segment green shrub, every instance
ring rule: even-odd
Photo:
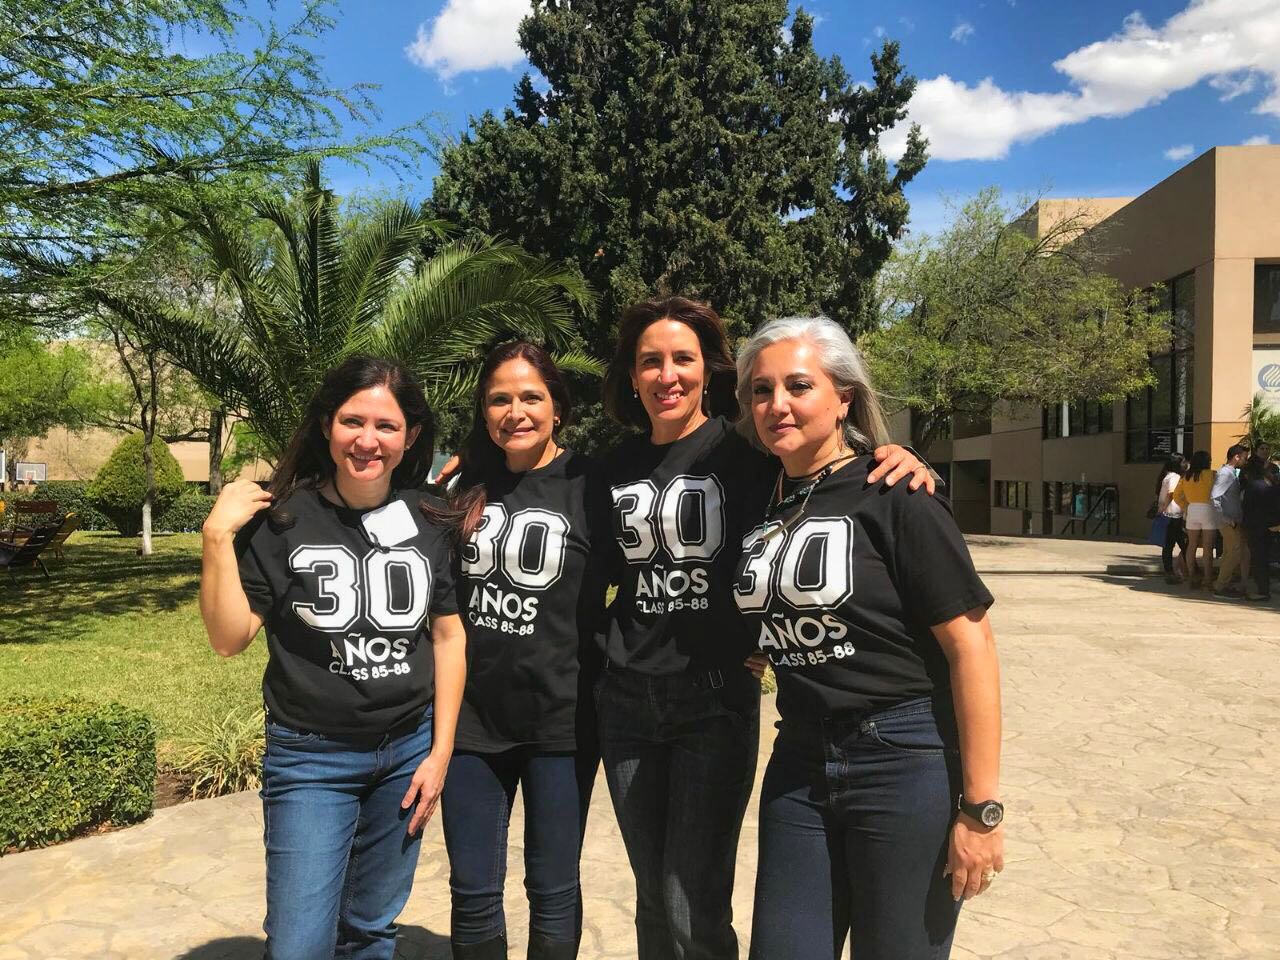
[[[82,481],[50,481],[39,485],[34,491],[27,490],[0,492],[0,501],[6,502],[6,510],[0,517],[0,529],[8,529],[14,522],[11,505],[19,501],[40,500],[55,500],[61,513],[76,512],[81,518],[80,530],[110,530],[115,528],[111,521],[91,504],[85,494],[86,484]]]
[[[97,704],[77,699],[47,700],[22,698],[0,701],[0,851],[12,847],[27,849],[67,839],[93,826],[106,823],[121,824],[142,820],[150,814],[153,803],[156,766],[154,729],[148,716],[117,704]]]
[[[146,476],[142,457],[144,442],[142,433],[132,433],[123,438],[88,486],[87,494],[93,505],[109,518],[123,536],[136,536],[142,529],[142,509],[146,493]],[[153,523],[183,492],[186,486],[181,468],[162,440],[151,445],[155,480],[155,498],[153,502]]]
[[[219,721],[207,721],[196,726],[189,737],[178,748],[174,769],[192,779],[191,792],[193,797],[212,797],[259,787],[263,752],[265,748],[263,709],[252,710],[233,709]]]
[[[160,515],[153,525],[155,530],[169,532],[199,532],[217,498],[203,493],[196,487],[190,486]]]

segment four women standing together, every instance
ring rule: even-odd
[[[393,482],[351,501],[343,472],[397,451],[372,433],[350,454],[332,445],[302,488],[354,532],[351,563],[306,552],[314,545],[267,522],[239,533],[240,585],[228,540],[258,509],[284,510],[302,494],[273,483],[274,502],[251,485],[230,485],[210,519],[202,606],[216,650],[236,653],[265,621],[272,658],[264,683],[272,727],[286,728],[307,755],[282,777],[269,740],[263,794],[268,816],[268,957],[389,957],[417,846],[402,826],[397,850],[365,840],[397,821],[373,800],[397,791],[416,828],[443,787],[456,957],[506,957],[502,902],[507,822],[517,786],[524,792],[531,957],[576,957],[581,920],[578,856],[598,750],[636,882],[638,955],[643,959],[737,957],[730,904],[739,831],[754,777],[758,738],[760,649],[778,672],[781,731],[764,785],[752,955],[762,958],[838,955],[851,927],[858,957],[945,957],[960,898],[981,892],[1001,866],[998,681],[983,588],[944,504],[893,482],[924,469],[900,447],[871,451],[884,438],[874,397],[845,334],[825,320],[766,325],[746,346],[736,370],[722,323],[710,307],[673,297],[627,309],[605,388],[607,410],[621,422],[647,429],[596,466],[559,446],[555,429],[569,414],[569,396],[547,354],[524,343],[498,347],[481,372],[473,427],[449,509]],[[331,645],[365,653],[401,650],[410,662],[436,651],[435,727],[409,731],[415,750],[393,773],[381,759],[402,728],[339,724],[338,693],[318,686],[312,711],[286,715],[273,706],[272,681],[284,656],[302,657],[380,718],[385,687],[324,666]],[[336,893],[327,912],[287,894],[270,816],[281,794],[307,809],[348,804],[356,814],[317,824],[287,855],[306,860],[312,846],[339,851],[317,866]],[[311,755],[334,751],[358,756],[353,784],[336,783]],[[455,665],[456,609],[465,623],[469,669],[455,737],[461,671]],[[423,565],[435,586],[430,627],[412,576]],[[227,644],[220,606],[245,607]],[[453,572],[436,544],[458,537]],[[355,392],[330,407],[333,429]],[[619,588],[606,612],[602,600],[607,582]],[[457,576],[456,603],[441,592]],[[397,634],[375,617],[397,618]]]

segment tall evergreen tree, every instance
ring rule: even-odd
[[[908,219],[903,189],[925,164],[927,144],[913,126],[904,156],[892,166],[878,148],[880,134],[902,121],[915,81],[904,73],[894,42],[872,56],[868,83],[853,82],[837,57],[821,58],[812,47],[813,18],[800,11],[787,31],[788,0],[535,0],[520,30],[521,44],[547,88],[526,74],[516,85],[514,103],[499,117],[489,112],[474,120],[459,142],[443,147],[432,201],[438,215],[517,242],[530,251],[573,264],[602,296],[589,340],[601,351],[621,306],[656,293],[678,292],[706,298],[742,330],[772,315],[820,309],[854,329],[863,326],[867,288]]]

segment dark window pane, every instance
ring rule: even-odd
[[[1157,378],[1157,384],[1151,388],[1151,415],[1150,426],[1154,428],[1171,426],[1172,420],[1172,357],[1168,355],[1151,358],[1151,367]]]
[[[1099,432],[1108,433],[1113,431],[1113,421],[1114,403],[1110,402],[1106,402],[1100,405],[1099,414]]]
[[[1280,333],[1280,265],[1256,265],[1255,270],[1254,333]]]
[[[1172,281],[1173,296],[1172,300],[1174,345],[1174,349],[1184,349],[1192,346],[1194,342],[1195,302],[1195,286],[1193,273],[1188,273]]]
[[[1193,407],[1193,382],[1194,354],[1191,350],[1175,354],[1173,370],[1175,380],[1173,401],[1172,420],[1175,425],[1189,425],[1194,422]]]
[[[1099,432],[1099,415],[1100,405],[1096,403],[1087,403],[1085,406],[1084,432],[1087,434],[1095,434]]]

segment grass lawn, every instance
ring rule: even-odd
[[[76,695],[95,700],[113,700],[145,711],[154,719],[162,748],[180,740],[196,721],[221,718],[234,707],[258,707],[267,647],[261,636],[240,656],[222,659],[208,647],[197,605],[200,559],[200,534],[159,535],[154,540],[155,552],[149,559],[136,556],[137,541],[109,533],[81,532],[73,535],[66,548],[67,562],[46,559],[52,577],[46,580],[38,571],[15,571],[14,582],[0,574],[0,698],[20,694],[59,696]]]

